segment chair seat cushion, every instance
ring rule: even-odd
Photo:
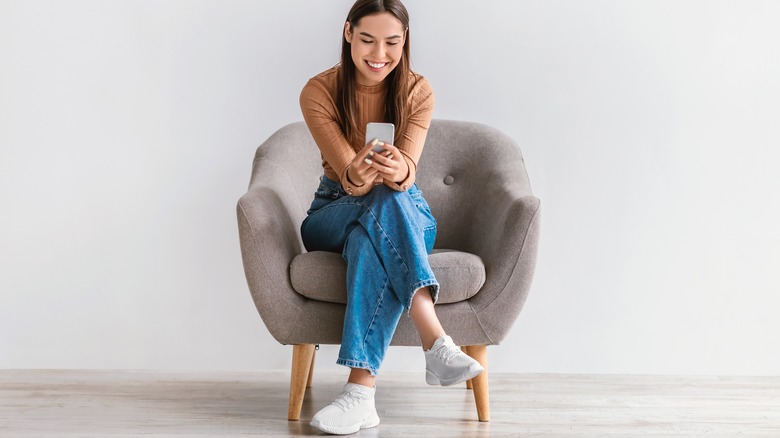
[[[292,286],[299,294],[314,300],[336,303],[346,304],[346,265],[340,253],[316,251],[298,255],[291,263],[290,272]],[[485,283],[485,268],[481,258],[473,254],[454,250],[436,249],[429,256],[429,263],[440,285],[439,304],[459,302],[474,296]]]

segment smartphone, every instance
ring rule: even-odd
[[[394,125],[391,123],[380,123],[372,122],[367,124],[366,131],[366,144],[376,139],[383,143],[394,144]],[[375,145],[372,150],[375,152],[380,152],[385,149],[380,145]]]

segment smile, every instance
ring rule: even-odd
[[[367,65],[369,66],[371,70],[377,71],[380,70],[390,63],[386,62],[382,63],[376,63],[368,61],[366,61]]]

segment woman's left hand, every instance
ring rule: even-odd
[[[409,168],[407,163],[399,149],[389,143],[384,143],[381,148],[385,149],[381,152],[373,152],[368,155],[367,160],[371,161],[371,166],[375,168],[384,179],[395,182],[400,182],[408,178]]]

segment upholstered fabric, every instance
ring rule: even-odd
[[[475,294],[463,299],[475,278],[449,279],[453,302],[437,304],[436,310],[444,328],[459,345],[488,345],[501,343],[518,316],[530,289],[535,265],[540,223],[540,202],[532,193],[520,150],[515,142],[494,128],[470,122],[432,120],[417,172],[417,181],[439,224],[435,249],[468,253],[480,259],[484,267],[484,282]],[[339,344],[345,307],[339,293],[338,279],[329,280],[327,290],[313,292],[310,286],[317,284],[299,269],[310,270],[321,261],[316,255],[298,257],[305,252],[300,239],[299,229],[322,172],[319,152],[305,124],[298,122],[281,128],[257,149],[248,191],[240,199],[237,206],[240,241],[247,283],[260,316],[273,337],[282,344]],[[392,345],[419,345],[419,338],[409,318],[403,315],[393,340]],[[336,254],[322,258],[323,271],[337,266]],[[334,270],[335,277],[344,271]]]
[[[303,253],[294,258],[290,268],[290,274],[292,285],[295,291],[310,299],[335,303],[346,304],[346,266],[341,254],[321,251],[315,251],[310,253]],[[476,294],[484,283],[485,277],[484,265],[477,255],[459,251],[438,249],[429,256],[429,263],[440,285],[438,304],[452,303],[467,300]]]

